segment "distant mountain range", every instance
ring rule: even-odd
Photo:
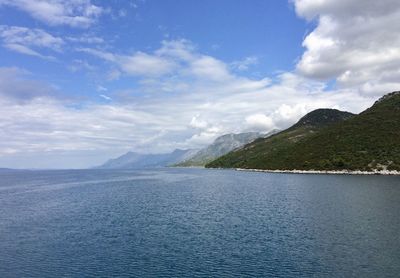
[[[192,166],[203,166],[217,158],[253,141],[258,138],[262,137],[266,137],[273,134],[277,132],[277,129],[267,134],[263,134],[258,132],[253,132],[234,134],[228,134],[218,137],[213,143],[206,147],[198,151],[195,155],[184,161],[176,165],[185,167]]]
[[[361,170],[365,171],[378,170],[400,170],[400,92],[393,92],[379,99],[372,107],[357,115],[332,109],[318,109],[307,114],[294,125],[288,129],[267,138],[258,139],[207,164],[206,167],[215,168],[239,168],[277,170]]]
[[[193,155],[198,151],[196,150],[183,150],[177,149],[170,153],[158,154],[142,154],[133,152],[129,152],[117,158],[108,160],[107,162],[100,166],[96,167],[96,169],[135,169],[144,168],[163,167],[175,164],[187,159]]]
[[[381,98],[371,107],[358,115],[333,109],[317,109],[307,114],[291,127],[279,132],[275,130],[268,134],[253,132],[234,134],[227,134],[219,137],[210,145],[200,150],[176,150],[170,153],[162,154],[144,154],[129,152],[115,159],[111,159],[96,169],[126,169],[173,166],[204,166],[212,168],[234,168],[280,170],[360,170],[366,171],[383,169],[394,170],[400,170],[400,92],[394,92]]]
[[[142,154],[133,152],[129,152],[117,158],[108,160],[107,162],[100,166],[96,167],[98,169],[123,169],[146,168],[155,167],[178,166],[186,167],[193,166],[203,166],[207,163],[213,160],[258,138],[268,136],[278,131],[274,131],[267,134],[252,132],[236,134],[227,134],[219,137],[210,145],[200,150],[195,150],[191,149],[187,150],[181,150],[177,149],[171,153],[157,154]]]

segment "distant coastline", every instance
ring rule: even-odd
[[[303,174],[324,174],[347,175],[400,175],[400,171],[394,170],[377,170],[371,171],[349,170],[272,170],[256,169],[234,168],[233,167],[234,170],[239,171],[257,172],[276,173],[280,173]],[[226,168],[218,168],[221,169],[228,169]]]

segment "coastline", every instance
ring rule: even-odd
[[[257,172],[276,173],[302,174],[322,174],[345,175],[396,175],[394,176],[400,175],[400,171],[395,170],[389,171],[391,170],[381,170],[367,171],[353,170],[355,171],[347,170],[336,170],[338,171],[332,170],[272,170],[256,169],[234,168],[234,170],[239,171]]]

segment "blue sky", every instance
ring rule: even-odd
[[[294,67],[295,61],[302,53],[301,42],[310,24],[296,16],[293,5],[284,1],[261,1],[252,2],[238,1],[233,5],[228,1],[100,1],[92,3],[106,10],[89,28],[78,28],[74,26],[49,24],[26,14],[23,10],[5,5],[0,10],[1,25],[42,29],[55,37],[64,39],[61,52],[54,51],[50,47],[39,50],[42,55],[54,56],[58,61],[45,60],[27,56],[6,48],[1,48],[2,65],[22,67],[34,73],[37,77],[60,87],[69,94],[97,95],[96,88],[100,83],[115,89],[132,88],[132,78],[108,82],[102,82],[108,67],[95,59],[77,51],[78,47],[91,47],[109,50],[125,54],[133,53],[137,51],[150,52],[159,49],[163,40],[189,40],[203,53],[215,56],[224,61],[233,62],[253,58],[252,70],[241,73],[250,77],[272,76],[278,71],[289,71]],[[84,61],[101,68],[90,76],[70,70],[76,60]],[[82,37],[102,39],[104,42],[89,44],[66,39],[66,36],[77,39]]]
[[[372,104],[375,99],[385,93],[398,89],[400,57],[398,24],[400,5],[394,0],[377,1],[345,0],[244,1],[146,0],[119,1],[61,0],[0,0],[0,126],[0,167],[33,168],[79,168],[93,166],[129,150],[140,152],[167,152],[177,148],[200,148],[224,133],[250,131],[267,132],[275,128],[286,128],[304,114],[316,108],[327,107],[359,112]]]

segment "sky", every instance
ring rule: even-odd
[[[62,0],[0,0],[0,167],[23,168],[83,168],[95,166],[129,151],[144,153],[166,153],[175,149],[202,148],[222,134],[252,131],[266,132],[289,127],[305,114],[317,108],[333,108],[358,113],[372,105],[378,97],[400,89],[400,6],[399,0],[251,0],[132,0],[128,1]]]

